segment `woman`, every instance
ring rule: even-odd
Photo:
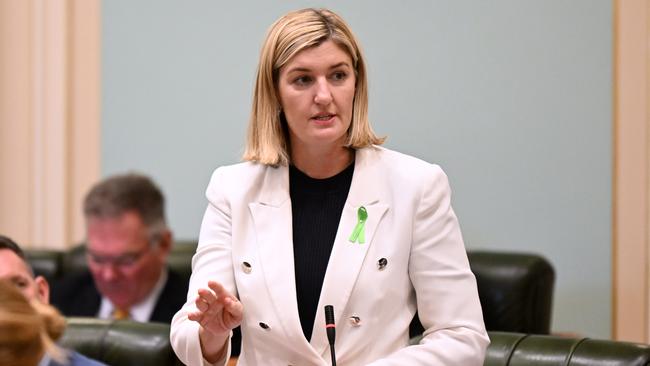
[[[60,337],[65,327],[65,320],[52,308],[34,302],[35,308],[12,283],[2,280],[0,284],[0,364],[5,365],[36,366],[44,356],[46,352],[63,361],[63,352],[54,344],[53,339]]]
[[[6,280],[0,280],[0,365],[27,366],[103,366],[106,365],[89,359],[77,353],[66,350],[57,346],[54,342],[61,337],[65,328],[65,318],[54,308],[35,299],[30,302],[17,286],[19,285]]]
[[[367,81],[363,57],[353,33],[339,16],[327,10],[305,9],[284,15],[271,26],[261,51],[244,163],[216,169],[206,192],[209,203],[203,221],[186,305],[172,319],[171,342],[180,359],[191,366],[209,363],[224,365],[228,359],[230,330],[241,324],[242,348],[239,365],[327,365],[331,363],[325,327],[324,305],[332,305],[337,323],[336,354],[338,365],[481,365],[489,341],[485,330],[475,281],[468,264],[457,220],[450,206],[450,192],[446,176],[439,167],[377,146],[384,141],[372,132],[367,119]],[[417,310],[426,331],[420,345],[408,346],[408,326]]]

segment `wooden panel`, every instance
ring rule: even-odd
[[[31,198],[32,173],[31,108],[32,80],[31,46],[32,16],[31,2],[20,0],[0,1],[0,172],[0,201],[2,205],[0,212],[0,233],[11,236],[20,242],[26,243],[31,241],[31,219],[32,215]]]
[[[650,0],[619,0],[614,2],[615,10],[615,89],[614,98],[615,154],[613,246],[613,337],[618,340],[648,342],[649,309],[648,252],[649,247],[648,234],[648,226],[650,222],[648,211],[650,185],[648,179],[650,169],[648,134],[648,45],[648,11],[650,7]]]
[[[100,42],[99,31],[100,5],[98,0],[8,0],[0,2],[0,137],[0,169],[3,173],[0,182],[0,202],[4,203],[0,215],[0,232],[10,236],[27,247],[44,247],[60,249],[70,246],[83,238],[83,223],[81,211],[81,200],[88,188],[99,176],[99,58]]]

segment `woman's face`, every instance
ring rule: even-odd
[[[300,51],[280,69],[278,89],[281,106],[288,125],[292,149],[299,148],[308,148],[336,147],[344,145],[349,127],[351,123],[356,80],[352,60],[345,50],[329,39],[317,46]]]

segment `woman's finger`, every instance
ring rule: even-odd
[[[208,283],[208,287],[213,291],[217,298],[221,300],[223,302],[227,298],[234,298],[234,296],[227,291],[221,284],[215,281],[209,281]]]
[[[200,312],[189,312],[187,316],[189,320],[200,322],[203,316],[203,313],[199,311]]]
[[[206,303],[211,304],[217,301],[218,298],[216,294],[212,291],[210,289],[200,288],[198,292],[199,297],[203,299]]]
[[[203,298],[201,296],[197,296],[196,301],[195,299],[195,304],[198,310],[202,312],[206,312],[209,308],[210,306],[208,302]]]
[[[243,315],[243,304],[235,298],[232,297],[228,299],[228,300],[225,304],[225,306],[226,310],[230,313],[233,318],[237,319],[241,319]]]

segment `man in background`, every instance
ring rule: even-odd
[[[7,237],[0,235],[0,280],[7,281],[15,286],[21,292],[28,301],[37,301],[43,304],[49,304],[49,297],[50,291],[48,282],[41,276],[35,276],[31,267],[27,262],[24,252],[14,241]],[[66,350],[67,359],[65,365],[74,366],[106,366],[103,364],[70,350]],[[46,355],[39,365],[56,366],[61,364],[48,359]]]
[[[7,237],[0,235],[0,279],[7,280],[16,286],[28,300],[36,300],[48,305],[50,292],[48,282],[43,276],[34,276],[33,270],[27,262],[23,251],[14,241]]]
[[[95,185],[85,197],[84,208],[87,241],[86,256],[88,271],[66,278],[52,290],[52,302],[66,316],[89,316],[102,318],[127,319],[143,322],[151,321],[170,323],[173,316],[186,300],[188,281],[167,267],[166,261],[172,245],[172,234],[166,223],[164,211],[164,198],[162,192],[148,177],[136,173],[109,177]]]

